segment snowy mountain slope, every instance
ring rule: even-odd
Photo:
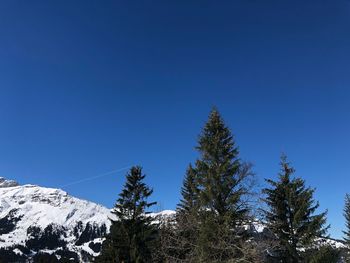
[[[110,214],[108,209],[96,204],[83,200],[69,196],[66,192],[56,189],[39,187],[32,185],[19,186],[0,188],[0,219],[8,215],[15,216],[20,219],[21,223],[20,227],[16,228],[9,234],[2,234],[1,238],[7,241],[4,243],[0,243],[0,247],[12,244],[14,242],[23,244],[27,236],[23,231],[30,227],[37,226],[41,228],[45,228],[51,224],[60,225],[68,229],[80,222],[85,225],[89,223],[100,225],[107,224],[106,226],[109,227],[109,222],[108,218]]]
[[[6,178],[0,177],[0,188],[5,187],[18,186],[18,183],[12,180],[8,180],[4,179]]]
[[[41,187],[34,185],[26,185],[20,186],[16,182],[7,180],[0,178],[0,248],[16,248],[15,253],[22,255],[26,254],[24,250],[29,249],[31,255],[45,251],[50,254],[54,253],[58,250],[75,253],[74,258],[78,258],[81,262],[90,255],[96,255],[99,250],[99,246],[110,225],[109,218],[113,217],[110,210],[100,205],[73,197],[61,190],[57,189]]]
[[[65,191],[58,189],[42,187],[34,185],[19,185],[17,182],[0,177],[0,262],[58,262],[57,260],[76,262],[91,262],[92,258],[99,254],[104,237],[108,232],[111,224],[110,218],[115,219],[115,215],[107,208],[89,201],[79,199],[68,195]],[[174,211],[167,210],[159,213],[151,213],[150,216],[160,218],[167,217],[174,214]]]

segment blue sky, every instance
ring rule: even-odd
[[[350,113],[350,33],[350,0],[313,1],[268,1],[243,0],[236,1],[103,1],[2,1],[0,5],[0,175],[26,183],[62,188],[71,194],[112,207],[123,184],[124,171],[80,183],[68,185],[73,182],[92,177],[133,164],[141,164],[148,176],[147,181],[154,189],[154,199],[160,202],[157,209],[173,209],[178,201],[180,189],[186,166],[197,157],[195,147],[197,138],[212,106],[216,105],[235,135],[243,159],[252,162],[260,184],[264,184],[264,178],[276,178],[280,153],[285,151],[301,177],[311,186],[317,188],[315,196],[323,209],[328,209],[332,235],[340,238],[343,225],[342,211],[344,195],[350,191]]]

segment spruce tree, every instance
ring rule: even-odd
[[[198,184],[196,176],[196,172],[192,165],[190,164],[186,172],[186,176],[183,182],[183,185],[181,189],[181,193],[182,199],[180,200],[180,204],[178,204],[177,211],[180,213],[185,213],[187,214],[191,212],[198,207],[198,192],[199,194]]]
[[[292,263],[301,261],[300,249],[312,245],[317,238],[325,235],[328,227],[325,227],[326,221],[326,213],[314,214],[320,205],[313,199],[314,189],[305,186],[305,182],[300,178],[296,178],[292,177],[295,171],[289,164],[285,156],[281,157],[281,171],[279,174],[279,179],[275,181],[269,179],[265,180],[270,184],[270,188],[266,188],[262,191],[266,194],[266,203],[269,209],[265,212],[267,224],[269,228],[276,237],[279,245],[279,251],[274,251],[274,257],[279,259],[282,262]]]
[[[192,262],[194,256],[193,254],[198,234],[198,210],[199,206],[198,201],[198,196],[199,192],[196,171],[190,163],[186,173],[181,190],[181,194],[182,198],[177,207],[177,212],[173,226],[167,228],[168,232],[163,232],[163,236],[166,241],[166,247],[165,258],[171,261],[175,259],[181,262]]]
[[[243,253],[239,244],[242,237],[238,237],[237,227],[246,217],[248,210],[242,198],[246,192],[245,181],[250,174],[249,170],[239,158],[239,152],[234,140],[233,136],[217,110],[213,109],[210,114],[209,119],[204,128],[199,138],[196,149],[200,152],[200,157],[196,162],[194,168],[189,168],[182,190],[183,198],[179,206],[181,212],[187,212],[191,206],[191,212],[185,217],[179,217],[182,221],[178,224],[179,230],[181,243],[192,248],[185,252],[188,253],[186,261],[182,258],[182,262],[226,262],[234,260],[242,256]]]
[[[338,248],[329,244],[322,244],[322,243],[318,245],[318,246],[311,249],[305,251],[303,254],[305,254],[304,258],[304,262],[311,263],[338,263],[343,262],[341,259],[341,249]]]
[[[147,216],[147,209],[157,202],[148,202],[148,199],[151,195],[153,191],[143,182],[145,177],[142,172],[142,168],[137,166],[131,168],[130,172],[126,175],[126,181],[124,188],[120,194],[113,213],[117,216],[117,220],[112,220],[111,231],[103,245],[101,254],[96,261],[101,262],[112,262],[135,263],[152,262],[154,246],[156,246],[157,230],[150,217]]]
[[[345,204],[343,213],[345,218],[345,226],[346,228],[344,232],[343,230],[344,236],[344,242],[346,246],[346,256],[347,262],[350,262],[350,195],[348,194],[346,194],[345,199]]]
[[[348,194],[346,194],[345,199],[345,205],[343,213],[345,218],[345,222],[346,230],[344,231],[343,232],[345,236],[344,235],[344,240],[349,247],[350,245],[350,195]]]
[[[200,201],[202,209],[210,211],[221,219],[229,220],[231,223],[235,224],[247,214],[247,207],[242,204],[242,197],[245,192],[243,182],[248,173],[242,173],[242,163],[239,157],[239,151],[229,128],[225,125],[224,121],[217,110],[213,109],[199,139],[197,149],[200,154],[200,158],[196,163],[196,169],[199,183],[200,193]]]

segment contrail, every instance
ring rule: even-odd
[[[107,172],[103,174],[98,175],[86,178],[76,181],[63,185],[60,187],[64,187],[73,185],[88,181],[103,177],[108,175],[116,173],[127,169],[131,167],[131,165],[128,165],[128,166],[118,169]]]

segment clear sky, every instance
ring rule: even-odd
[[[259,181],[263,186],[265,178],[276,178],[280,153],[285,151],[301,177],[311,186],[317,188],[315,196],[323,209],[328,209],[333,236],[340,237],[343,225],[342,208],[345,193],[350,191],[350,0],[311,1],[307,0],[275,1],[244,0],[236,1],[17,1],[0,2],[0,175],[26,183],[62,188],[71,194],[112,207],[122,186],[125,171],[106,175],[100,178],[74,184],[69,183],[103,174],[133,164],[141,164],[148,176],[147,181],[154,189],[154,199],[160,202],[158,209],[173,209],[178,201],[179,192],[186,166],[198,156],[194,149],[198,136],[212,106],[216,105],[235,135],[243,159],[252,162]]]

